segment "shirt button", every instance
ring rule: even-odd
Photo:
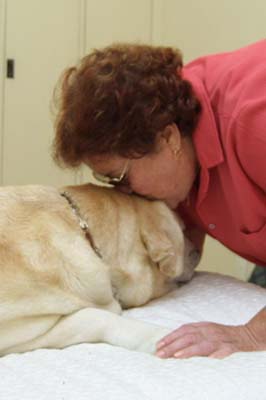
[[[214,230],[216,227],[216,225],[212,223],[208,225],[208,226],[210,230]]]

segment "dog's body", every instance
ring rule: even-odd
[[[121,309],[141,305],[166,293],[176,286],[176,277],[187,281],[191,276],[196,263],[190,260],[186,261],[184,239],[180,225],[168,208],[162,202],[152,202],[133,196],[128,196],[111,189],[88,185],[80,185],[59,190],[51,187],[37,186],[5,187],[0,189],[0,355],[31,350],[38,348],[62,348],[76,343],[89,342],[104,342],[142,351],[152,352],[156,341],[166,334],[169,330],[126,318],[120,317]],[[81,224],[84,229],[84,219],[88,225],[87,232],[81,229]],[[101,255],[97,254],[96,245]]]

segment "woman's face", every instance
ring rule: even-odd
[[[194,147],[191,138],[182,137],[175,124],[169,126],[158,136],[157,151],[136,159],[128,159],[118,156],[114,156],[102,155],[91,157],[86,163],[95,173],[114,178],[122,179],[119,183],[115,183],[115,187],[119,190],[126,193],[135,193],[149,199],[156,199],[164,201],[170,208],[175,209],[179,203],[186,199],[191,189],[196,177],[198,169]]]

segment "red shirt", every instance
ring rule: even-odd
[[[185,219],[221,242],[233,251],[250,261],[262,265],[266,265],[266,39],[236,51],[203,57],[188,64],[183,68],[183,77],[191,82],[195,92],[202,105],[202,111],[198,125],[193,135],[193,139],[201,168],[198,186],[193,188],[187,201],[179,205],[179,210]]]

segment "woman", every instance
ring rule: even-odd
[[[255,263],[266,266],[266,40],[257,43],[233,52],[203,57],[183,67],[180,52],[176,49],[138,45],[114,45],[101,50],[96,50],[82,60],[81,64],[65,73],[61,86],[59,111],[56,125],[55,158],[69,166],[88,165],[94,172],[96,178],[115,185],[121,191],[138,194],[151,199],[160,199],[182,215],[186,223],[188,234],[201,249],[205,233],[210,234],[234,252]],[[266,307],[243,326],[227,326],[211,323],[188,324],[176,330],[158,343],[158,356],[184,358],[199,355],[215,357],[223,357],[237,351],[266,350]]]

